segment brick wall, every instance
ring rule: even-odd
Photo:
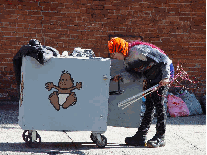
[[[206,20],[205,7],[206,5],[204,0],[121,0],[114,1],[110,0],[37,0],[26,0],[0,0],[0,42],[1,46],[0,51],[0,100],[17,100],[16,86],[13,68],[12,58],[17,53],[21,46],[27,44],[30,39],[38,39],[43,45],[55,47],[61,53],[66,50],[71,52],[75,47],[90,48],[95,52],[96,56],[107,57],[108,55],[107,43],[109,36],[117,34],[142,36],[146,42],[150,42],[156,45],[165,51],[173,61],[176,67],[178,60],[182,64],[184,69],[192,79],[196,77],[202,85],[198,88],[192,89],[198,97],[205,94],[206,86]]]

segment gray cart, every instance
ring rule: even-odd
[[[98,58],[99,57],[91,58],[72,57],[62,58],[63,57],[56,58],[52,58],[44,65],[39,64],[34,58],[26,56],[27,57],[23,57],[21,72],[21,94],[19,106],[19,125],[24,130],[23,135],[23,139],[30,147],[36,147],[41,142],[41,138],[37,131],[37,130],[72,131],[92,131],[91,136],[92,141],[95,142],[98,147],[105,147],[107,140],[105,136],[101,135],[106,131],[107,127],[108,105],[110,73],[110,59]]]

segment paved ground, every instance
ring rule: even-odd
[[[10,105],[11,106],[6,105],[2,106],[1,104],[0,109],[0,154],[5,154],[14,155],[21,154],[19,155],[30,154],[56,154],[91,155],[103,155],[107,154],[108,155],[112,154],[117,155],[155,155],[159,154],[178,155],[180,154],[185,155],[202,155],[206,154],[206,115],[201,115],[186,117],[172,118],[168,118],[167,122],[166,141],[167,143],[165,147],[159,148],[135,147],[125,145],[124,142],[125,137],[134,135],[137,129],[133,128],[126,128],[114,127],[108,126],[105,134],[104,134],[107,138],[108,143],[106,147],[102,149],[96,147],[90,139],[91,132],[67,132],[67,134],[63,132],[51,131],[37,131],[41,136],[42,142],[38,148],[30,148],[26,146],[22,138],[23,130],[19,127],[18,122],[18,106]],[[155,119],[148,134],[148,139],[152,138],[155,133]]]

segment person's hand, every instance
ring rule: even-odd
[[[134,71],[137,72],[140,70],[138,68],[134,68]]]
[[[160,81],[159,84],[160,86],[164,86],[170,83],[170,80],[168,79],[164,79]]]
[[[117,75],[113,77],[112,81],[113,81],[117,82],[122,79],[120,75]]]

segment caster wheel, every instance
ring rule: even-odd
[[[96,143],[97,140],[95,136],[91,133],[90,137],[94,144],[95,143]]]
[[[96,145],[100,148],[104,148],[107,144],[107,138],[105,136],[101,135],[101,141],[99,141],[96,137]]]
[[[30,133],[27,135],[25,135],[25,139],[26,145],[32,148],[38,147],[41,142],[41,138],[39,134],[38,134],[36,130],[36,140],[34,141],[32,141],[32,133]]]
[[[29,130],[24,130],[23,134],[22,135],[24,142],[26,139],[26,138],[29,134]]]

